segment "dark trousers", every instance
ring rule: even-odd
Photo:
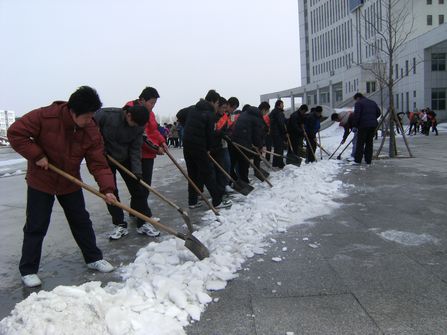
[[[27,195],[26,222],[23,229],[24,235],[22,250],[22,255],[19,266],[19,269],[22,276],[38,273],[41,256],[43,241],[48,229],[55,197],[54,195],[39,191],[28,186]],[[86,263],[90,263],[103,259],[101,250],[96,245],[96,240],[95,235],[89,215],[85,208],[85,203],[82,191],[80,190],[72,193],[57,196],[58,201],[62,207],[71,230],[72,234],[82,253]]]
[[[317,143],[315,135],[311,136],[313,135],[308,134],[309,142],[311,143],[307,143],[306,154],[306,162],[315,162],[315,157],[316,153]]]
[[[225,189],[226,185],[228,185],[228,180],[224,173],[213,163],[213,168],[215,176],[216,182],[217,183],[219,188],[221,189]],[[224,148],[220,148],[210,153],[212,156],[221,167],[225,169],[225,153]]]
[[[249,182],[248,176],[249,172],[249,169],[250,165],[248,161],[237,149],[233,148],[234,150],[232,159],[232,163],[234,160],[234,165],[237,166],[237,178],[234,179],[239,179],[247,183]],[[246,154],[247,157],[250,154]]]
[[[217,184],[213,168],[205,150],[195,149],[192,150],[183,148],[184,158],[186,163],[188,175],[192,180],[200,189],[204,184],[207,188],[212,198],[213,207],[219,205],[222,201],[222,197],[225,191]],[[188,184],[188,201],[189,205],[195,205],[198,201],[198,194],[190,184]]]
[[[118,171],[126,185],[131,196],[130,207],[135,210],[151,218],[152,214],[147,202],[148,195],[148,191],[137,181],[125,173],[120,170],[114,165],[110,163],[110,168],[114,176],[115,182],[116,184],[116,172]],[[108,210],[112,218],[113,225],[117,225],[127,227],[127,223],[124,219],[124,213],[122,209],[118,207],[110,205],[107,205]],[[137,219],[137,227],[140,227],[146,222],[140,219]],[[128,161],[122,163],[126,168],[130,169],[130,165]],[[115,193],[114,193],[118,200],[120,200],[119,197],[118,187],[117,186]]]
[[[239,178],[239,168],[238,164],[239,158],[239,154],[237,150],[234,146],[235,145],[230,144],[228,148],[229,152],[230,160],[230,174],[233,179],[236,180]]]
[[[292,153],[297,156],[303,156],[303,151],[304,151],[303,147],[304,141],[304,137],[296,136],[290,136],[292,147],[292,148],[288,147],[288,152]]]
[[[284,155],[284,140],[282,137],[278,136],[272,136],[273,145],[275,154]],[[285,165],[282,157],[274,156],[273,159],[272,166],[275,167],[283,168]]]
[[[270,134],[267,134],[265,138],[265,146],[267,151],[271,151],[272,149],[272,139]],[[270,154],[266,153],[265,157],[267,161],[271,162],[270,161]]]
[[[361,163],[363,156],[366,163],[371,164],[373,152],[373,144],[376,127],[368,127],[366,128],[359,128],[357,134],[357,140],[355,156],[355,163]]]

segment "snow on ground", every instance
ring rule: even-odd
[[[23,158],[19,158],[17,159],[13,159],[2,161],[0,161],[0,167],[13,165],[25,162],[26,160]]]
[[[100,282],[89,282],[79,286],[60,286],[49,292],[42,291],[35,293],[16,305],[10,316],[0,321],[0,334],[84,334],[117,334],[185,334],[184,327],[194,320],[200,320],[200,315],[211,301],[210,291],[224,289],[228,281],[237,277],[244,261],[256,254],[263,254],[271,241],[267,238],[271,233],[284,232],[291,225],[303,224],[309,218],[327,214],[339,205],[333,200],[343,196],[342,182],[334,179],[341,166],[335,161],[326,160],[316,164],[304,165],[300,168],[288,166],[282,171],[271,173],[273,189],[264,184],[256,183],[256,189],[244,199],[239,194],[231,208],[223,211],[219,223],[209,211],[203,216],[200,228],[194,235],[210,249],[210,257],[200,261],[183,246],[183,241],[168,236],[160,243],[153,242],[138,251],[135,262],[121,269],[123,282],[108,284],[102,288]]]
[[[408,246],[417,246],[428,243],[432,243],[436,244],[439,240],[428,234],[417,234],[409,232],[405,232],[393,230],[382,232],[378,235],[387,240],[391,241]]]

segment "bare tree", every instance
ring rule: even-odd
[[[381,100],[383,104],[383,89],[387,89],[388,93],[388,112],[383,116],[387,118],[389,130],[389,156],[394,158],[397,154],[397,150],[395,134],[395,127],[403,128],[398,119],[395,111],[394,98],[394,88],[396,84],[401,78],[395,80],[394,67],[394,63],[402,49],[404,45],[409,39],[413,31],[414,21],[414,17],[408,1],[402,0],[380,0],[382,16],[378,14],[367,16],[363,12],[361,16],[365,29],[364,33],[360,33],[362,41],[372,50],[375,57],[375,62],[371,64],[360,63],[359,66],[373,74],[379,85],[381,92]],[[401,129],[407,149],[412,158],[412,154],[405,136],[405,131]],[[385,136],[382,142],[382,144],[377,155],[379,154],[385,140]],[[362,27],[357,27],[359,33]]]

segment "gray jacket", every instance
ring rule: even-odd
[[[141,149],[143,142],[143,137],[144,127],[130,127],[126,122],[123,109],[119,108],[104,108],[99,110],[95,113],[94,117],[104,139],[106,153],[108,154],[121,163],[128,161],[130,162],[130,168],[133,173],[141,175],[142,171],[141,160]]]

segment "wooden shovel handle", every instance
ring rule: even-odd
[[[113,201],[111,204],[122,209],[133,215],[138,218],[139,218],[168,233],[176,236],[185,240],[185,236],[181,235],[176,231],[169,227],[161,224],[157,221],[117,201]],[[62,170],[53,165],[50,162],[48,165],[49,169],[64,177],[86,190],[92,193],[106,201],[107,200],[106,196],[91,186],[83,182]]]

